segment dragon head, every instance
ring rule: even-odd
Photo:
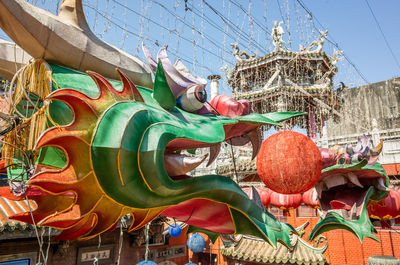
[[[119,71],[121,82],[109,80],[94,72],[82,73],[55,65],[50,65],[53,79],[61,89],[54,90],[46,99],[50,104],[47,115],[56,125],[45,130],[36,142],[36,149],[42,150],[36,162],[35,173],[28,181],[26,195],[37,203],[37,209],[31,213],[24,213],[12,217],[17,220],[32,223],[32,215],[36,224],[63,230],[58,239],[88,239],[114,228],[122,216],[129,214],[134,218],[130,230],[138,229],[161,214],[188,223],[193,231],[200,231],[210,234],[248,234],[262,238],[275,245],[278,240],[290,247],[289,233],[293,227],[277,221],[274,217],[248,198],[238,185],[229,178],[217,175],[191,177],[189,173],[205,160],[206,156],[200,158],[182,154],[184,150],[199,148],[210,148],[210,162],[217,157],[221,143],[225,141],[236,146],[251,142],[256,156],[260,140],[260,125],[280,125],[278,122],[304,114],[299,112],[282,112],[263,114],[249,113],[249,105],[244,102],[238,102],[229,97],[217,97],[208,109],[201,104],[205,95],[201,83],[194,83],[183,88],[175,83],[176,77],[167,70],[166,64],[159,60],[156,68],[153,89],[136,86],[126,75]]]
[[[321,209],[319,211],[320,219],[310,235],[308,239],[312,240],[322,233],[328,231],[335,229],[344,229],[349,231],[356,235],[362,243],[364,237],[369,237],[378,240],[372,233],[376,231],[369,218],[367,208],[368,202],[381,200],[388,194],[388,178],[384,170],[380,164],[376,163],[379,155],[382,149],[383,144],[381,141],[376,147],[372,147],[369,138],[365,137],[358,140],[358,145],[354,148],[348,144],[344,150],[336,147],[329,149],[321,149],[323,161],[323,170],[319,181],[315,186],[318,196]]]

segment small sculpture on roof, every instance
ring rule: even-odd
[[[317,53],[322,51],[323,45],[328,33],[328,30],[324,30],[326,31],[320,31],[320,35],[318,39],[313,41],[309,46],[308,48],[304,49],[304,51],[309,52],[315,52]],[[316,46],[317,48],[315,50],[311,51],[312,48]]]
[[[240,50],[237,43],[232,43],[230,44],[233,49],[234,50],[232,54],[233,54],[238,62],[240,62],[244,60],[247,60],[252,59],[257,57],[257,53],[252,54],[254,55],[249,55],[248,53],[244,51],[240,51]]]
[[[335,50],[332,55],[331,59],[331,63],[336,69],[336,66],[338,62],[342,57],[343,55],[343,51],[337,50]]]
[[[333,74],[334,73],[337,71],[337,66],[336,66],[338,62],[342,57],[343,51],[337,50],[336,49],[333,53],[331,59],[330,57],[331,66],[327,72],[325,73],[321,79],[321,81],[325,83],[325,84],[329,84],[331,82]]]
[[[232,72],[226,63],[224,66],[219,69],[223,72],[224,72],[225,77],[228,79],[230,79],[232,77],[233,73],[233,70]]]
[[[284,34],[285,33],[281,25],[283,23],[282,21],[278,23],[278,21],[274,21],[274,26],[271,33],[271,38],[273,39],[274,51],[282,51],[283,49],[283,45],[284,41],[283,41],[282,37]]]

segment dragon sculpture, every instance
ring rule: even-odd
[[[145,45],[144,50],[155,79],[149,80],[150,72],[138,59],[126,54],[96,38],[90,31],[83,14],[81,1],[63,0],[59,15],[55,16],[21,0],[9,1],[1,0],[0,26],[14,41],[35,58],[43,59],[32,63],[32,69],[47,69],[52,91],[37,107],[45,108],[49,126],[36,140],[33,150],[40,150],[27,173],[26,186],[16,192],[6,187],[1,188],[1,194],[12,199],[29,199],[36,202],[37,207],[34,211],[15,215],[13,219],[62,230],[57,239],[89,239],[114,228],[124,215],[130,214],[133,219],[130,230],[139,229],[161,214],[184,221],[191,226],[190,231],[201,231],[210,235],[227,234],[246,234],[260,237],[275,246],[278,241],[291,249],[289,233],[295,231],[289,224],[281,223],[251,200],[247,196],[235,182],[225,176],[211,175],[193,178],[186,174],[204,161],[206,157],[196,158],[181,154],[182,150],[209,147],[211,151],[210,159],[215,159],[221,142],[230,140],[233,144],[253,142],[257,154],[260,134],[257,129],[263,125],[279,126],[279,122],[304,114],[299,112],[279,112],[262,115],[254,113],[230,117],[212,114],[219,111],[217,106],[209,110],[204,105],[206,98],[203,79],[189,73],[181,61],[173,65],[166,56],[166,47],[160,50],[157,61],[149,55]],[[114,74],[110,69],[124,65]],[[233,99],[226,107],[237,106]],[[78,38],[75,42],[70,40],[75,32]],[[57,53],[55,46],[67,49]],[[119,76],[120,82],[111,80],[115,75]],[[73,70],[59,65],[65,65],[78,70]],[[22,127],[16,125],[13,133]],[[24,123],[32,120],[33,114]],[[40,23],[41,31],[36,30]]]
[[[315,186],[318,196],[320,208],[319,213],[321,218],[314,228],[309,236],[310,241],[322,233],[334,229],[344,229],[349,231],[356,235],[361,242],[367,237],[378,240],[374,234],[376,231],[370,220],[367,208],[368,204],[382,200],[388,195],[388,178],[382,166],[377,161],[383,146],[382,141],[374,148],[368,137],[359,139],[357,145],[354,149],[350,144],[343,149],[336,147],[329,149],[321,149],[323,164],[323,170],[319,181]]]
[[[32,214],[36,224],[64,230],[57,238],[64,239],[78,238],[88,239],[113,228],[122,216],[130,213],[134,220],[130,229],[137,230],[159,215],[169,216],[210,232],[228,234],[238,233],[258,236],[274,244],[279,241],[290,247],[289,234],[292,226],[278,222],[271,214],[264,211],[251,201],[235,182],[223,176],[213,175],[192,178],[185,174],[201,163],[205,158],[198,159],[179,154],[183,150],[218,145],[223,141],[250,134],[260,126],[268,124],[278,125],[278,122],[303,113],[271,113],[267,115],[253,114],[231,118],[213,115],[202,115],[188,112],[176,106],[176,100],[167,82],[161,62],[159,62],[155,76],[154,90],[137,87],[120,71],[121,83],[114,82],[114,86],[101,75],[89,71],[87,75],[51,64],[54,80],[60,87],[71,87],[56,90],[47,96],[48,101],[60,101],[66,104],[50,107],[48,116],[61,117],[67,112],[66,105],[72,112],[72,117],[56,120],[62,125],[48,128],[36,142],[36,148],[56,147],[64,151],[65,156],[55,157],[54,153],[41,152],[33,175],[27,182],[26,196],[36,202],[38,207]],[[23,213],[12,217],[16,220],[32,223],[31,213]],[[75,84],[99,94],[96,98],[89,97],[77,88],[72,88]],[[56,166],[66,160],[65,165],[60,168]]]

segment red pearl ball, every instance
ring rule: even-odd
[[[304,135],[296,132],[288,131],[284,131],[273,135],[264,141],[258,154],[256,163],[259,176],[268,188],[279,193],[287,194],[302,193],[310,189],[316,184],[320,177],[322,168],[322,161],[321,154],[317,146],[311,139]]]

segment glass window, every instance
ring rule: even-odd
[[[281,222],[287,222],[287,216],[284,212],[284,211],[278,208],[271,206],[269,206],[269,210],[268,211],[275,216],[276,219]]]
[[[311,208],[305,205],[300,205],[296,210],[296,216],[299,217],[306,217],[310,218],[318,217],[317,209]]]

